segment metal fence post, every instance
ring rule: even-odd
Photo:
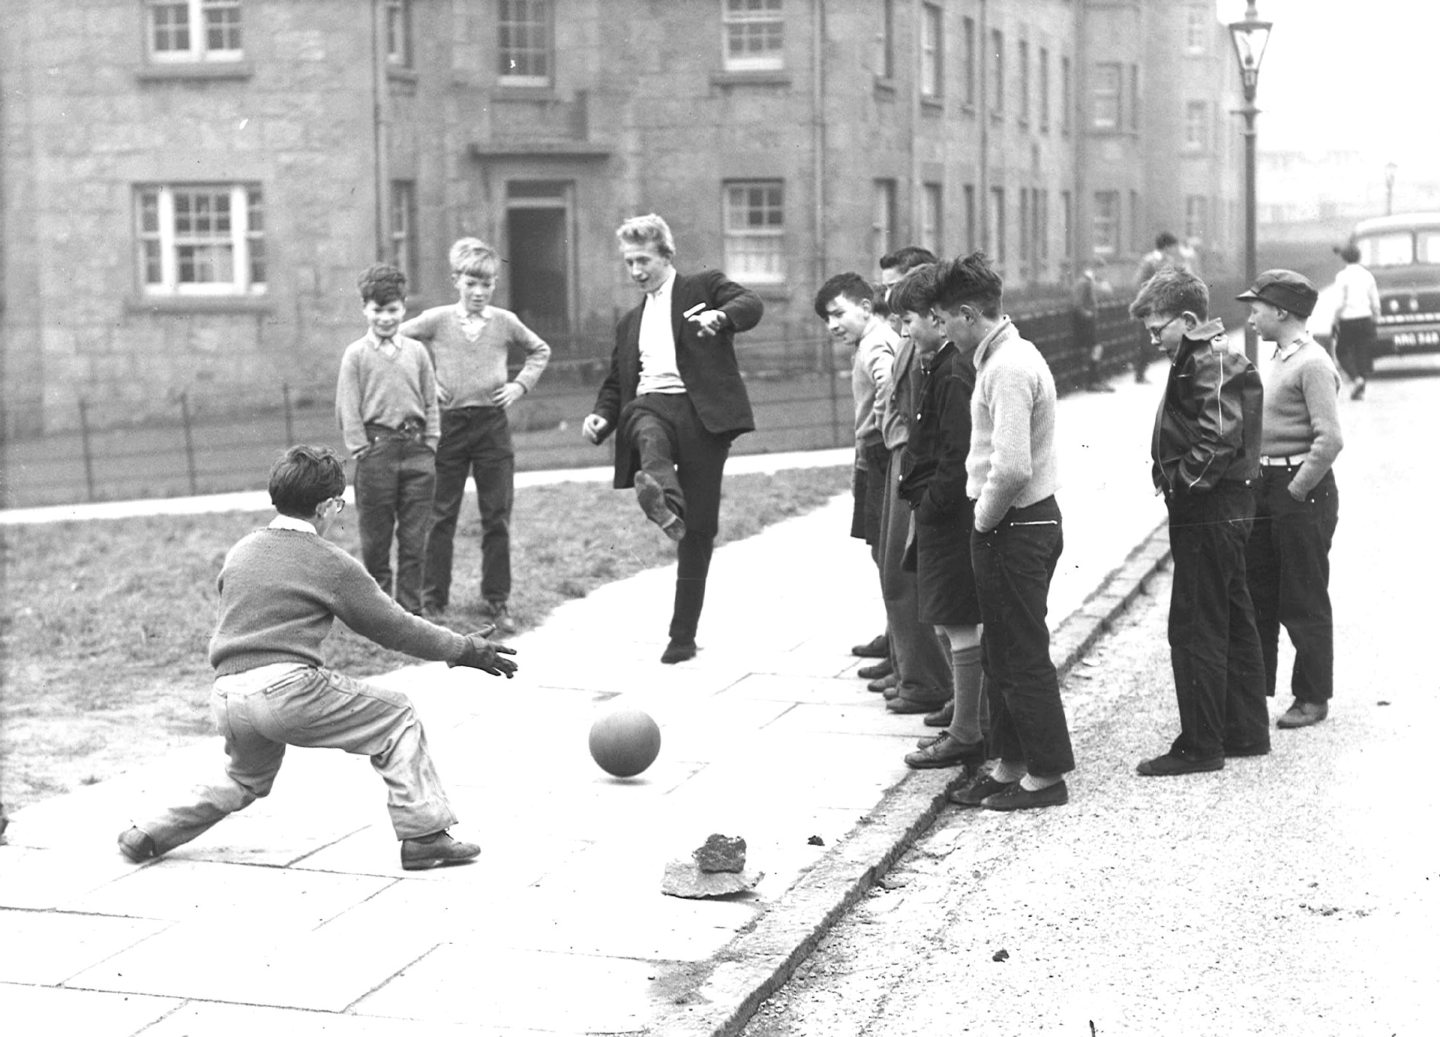
[[[285,432],[285,444],[286,449],[295,444],[295,439],[293,429],[293,421],[292,404],[290,388],[288,382],[282,382],[282,388]]]
[[[88,416],[88,401],[83,397],[79,397],[78,402],[81,430],[82,450],[88,501],[94,502],[96,498],[94,482],[92,449]]]
[[[182,415],[190,493],[194,495],[198,493],[198,485],[190,409],[188,403],[188,391],[180,393],[180,400]]]

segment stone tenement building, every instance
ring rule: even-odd
[[[1109,257],[1118,283],[1161,228],[1200,239],[1208,263],[1233,264],[1241,218],[1237,72],[1211,0],[65,0],[6,0],[0,12],[0,327],[6,434],[75,427],[80,399],[100,425],[171,416],[181,392],[213,411],[273,405],[283,384],[328,400],[342,347],[362,332],[355,275],[375,259],[398,262],[413,278],[412,310],[451,298],[445,252],[456,235],[476,233],[495,244],[506,261],[497,298],[551,340],[558,360],[608,356],[616,314],[635,301],[618,259],[612,230],[624,216],[657,210],[676,230],[681,268],[720,267],[766,296],[768,316],[746,348],[817,353],[823,347],[811,297],[824,276],[848,268],[874,273],[880,252],[913,241],[947,255],[982,247],[1002,266],[1011,293],[1061,290],[1091,251]]]

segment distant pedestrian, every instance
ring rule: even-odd
[[[1168,267],[1185,270],[1187,266],[1178,238],[1170,231],[1163,231],[1155,238],[1155,248],[1141,259],[1136,271],[1134,287],[1137,294],[1150,279],[1161,269]],[[1141,339],[1135,350],[1133,364],[1136,383],[1148,382],[1147,370],[1152,357],[1150,344]]]
[[[906,557],[915,573],[918,619],[932,627],[948,649],[951,707],[942,732],[904,757],[912,768],[962,767],[962,777],[974,779],[986,758],[983,716],[980,608],[971,558],[974,511],[966,491],[968,478],[965,465],[971,438],[971,397],[974,389],[973,342],[962,349],[948,339],[935,311],[936,264],[926,264],[914,270],[891,291],[891,307],[901,315],[909,339],[922,365],[922,381],[913,410],[916,415],[905,450],[897,462],[901,470],[899,493],[912,510],[913,537]]]
[[[643,296],[642,303],[620,318],[609,374],[599,390],[593,412],[583,420],[582,435],[595,445],[615,433],[615,488],[634,487],[640,508],[677,544],[677,582],[668,643],[660,662],[673,665],[697,654],[696,636],[719,518],[723,472],[733,439],[755,428],[751,405],[735,352],[734,335],[757,326],[765,309],[761,297],[712,268],[687,276],[674,269],[675,242],[668,224],[658,215],[650,214],[627,219],[616,232],[624,265]]]
[[[1106,277],[1107,265],[1104,257],[1092,256],[1084,265],[1081,276],[1072,288],[1072,324],[1075,352],[1085,356],[1084,386],[1089,392],[1114,393],[1114,389],[1104,377],[1102,367],[1104,348],[1098,337],[1099,308],[1113,296],[1113,289]]]
[[[1255,512],[1254,485],[1259,475],[1262,405],[1261,378],[1243,354],[1231,350],[1222,321],[1208,318],[1208,290],[1204,282],[1190,272],[1168,267],[1149,279],[1129,309],[1143,323],[1151,341],[1170,359],[1170,369],[1151,440],[1152,480],[1164,498],[1169,519],[1173,574],[1168,630],[1181,732],[1167,752],[1137,765],[1143,776],[1170,776],[1223,769],[1226,757],[1264,755],[1270,748],[1259,634],[1246,578],[1246,544]]]
[[[422,583],[435,483],[435,454],[440,434],[436,382],[431,358],[421,343],[398,333],[405,311],[406,277],[393,266],[377,265],[365,270],[358,282],[368,329],[366,335],[348,346],[342,358],[336,392],[337,417],[346,447],[356,464],[354,484],[359,520],[362,561],[376,582],[408,612],[422,611]],[[395,568],[391,567],[391,542],[397,543]]]
[[[1332,467],[1343,446],[1337,406],[1340,379],[1327,352],[1310,335],[1305,325],[1319,294],[1305,277],[1285,269],[1262,272],[1252,287],[1237,298],[1250,303],[1250,322],[1261,339],[1275,343],[1271,357],[1260,367],[1264,386],[1264,415],[1261,445],[1261,480],[1256,517],[1247,550],[1247,572],[1264,659],[1267,695],[1276,693],[1279,627],[1283,624],[1296,651],[1291,683],[1293,702],[1277,722],[1278,728],[1302,728],[1325,720],[1333,693],[1334,619],[1329,594],[1329,553],[1338,521],[1338,492]]]
[[[1334,282],[1338,300],[1333,321],[1335,332],[1335,356],[1353,384],[1351,400],[1362,400],[1366,394],[1367,382],[1373,370],[1373,352],[1377,337],[1376,329],[1380,311],[1380,298],[1375,278],[1367,268],[1361,265],[1359,248],[1352,242],[1336,250],[1344,263]]]
[[[218,578],[218,619],[208,654],[216,673],[210,705],[228,757],[223,777],[195,787],[190,796],[119,834],[120,852],[135,864],[163,854],[199,836],[222,819],[270,793],[288,746],[336,748],[367,756],[387,786],[389,818],[400,843],[402,869],[417,870],[469,860],[481,853],[478,846],[453,839],[446,830],[457,822],[430,757],[422,724],[407,696],[342,675],[324,667],[323,644],[337,617],[356,633],[392,650],[510,677],[516,669],[512,649],[491,643],[479,634],[463,636],[408,613],[383,594],[359,563],[325,538],[344,507],[345,474],[341,460],[328,448],[295,446],[272,467],[268,489],[278,514],[267,527],[248,534],[228,551]]]
[[[467,480],[473,475],[481,527],[481,612],[504,634],[515,630],[508,606],[511,589],[510,521],[514,491],[515,456],[507,410],[534,388],[549,361],[550,347],[510,311],[490,304],[501,267],[497,253],[481,240],[469,236],[453,243],[449,255],[452,278],[460,297],[455,304],[431,308],[401,325],[400,332],[425,344],[434,362],[440,411],[440,436],[435,463],[436,477],[432,521],[426,554],[423,605],[429,615],[443,614],[450,602],[454,538]],[[512,349],[525,355],[523,368],[511,380],[508,363]]]
[[[1059,482],[1055,434],[1056,392],[1052,374],[1038,348],[1022,337],[1002,308],[1002,280],[979,252],[942,263],[937,273],[936,306],[943,316],[947,337],[960,351],[973,347],[977,377],[971,407],[972,429],[967,461],[967,496],[975,501],[971,553],[983,626],[982,662],[991,714],[989,750],[1000,758],[993,771],[951,795],[952,802],[998,810],[1052,807],[1069,801],[1064,775],[1074,769],[1074,757],[1055,668],[1051,660],[1047,616],[1049,587],[1063,548],[1062,516],[1054,495]]]

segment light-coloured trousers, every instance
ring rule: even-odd
[[[226,693],[220,681],[212,691],[211,708],[228,757],[222,780],[196,785],[187,801],[171,806],[155,818],[138,824],[162,853],[193,839],[230,814],[269,794],[288,745],[334,748],[368,756],[387,786],[389,815],[398,840],[441,832],[456,821],[432,763],[422,724],[408,697],[322,668],[300,668],[269,685]]]

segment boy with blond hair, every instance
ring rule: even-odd
[[[482,612],[504,634],[515,630],[508,606],[511,587],[509,524],[513,501],[514,451],[507,411],[518,399],[532,391],[549,361],[550,347],[510,311],[491,305],[500,267],[498,254],[482,240],[467,236],[456,241],[448,254],[458,303],[428,309],[402,326],[402,333],[423,342],[433,359],[439,388],[440,436],[435,465],[436,479],[430,536],[426,555],[423,606],[430,615],[443,613],[450,603],[454,535],[468,477],[473,476],[481,522]],[[511,380],[507,363],[512,347],[526,354],[524,366]]]

